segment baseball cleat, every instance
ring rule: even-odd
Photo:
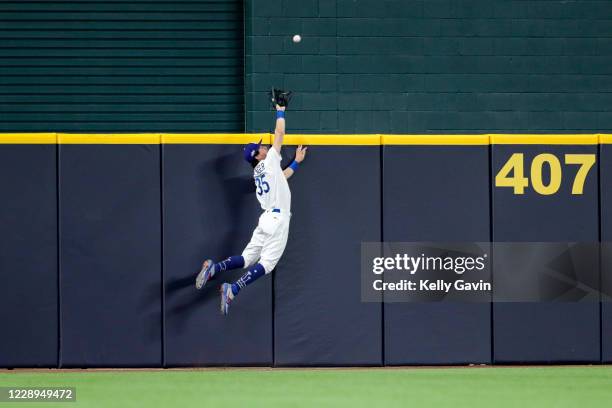
[[[196,289],[200,290],[208,281],[210,279],[214,276],[214,263],[209,258],[203,262],[202,268],[196,278]]]
[[[221,302],[220,306],[221,314],[223,315],[227,315],[228,313],[230,303],[233,298],[232,287],[231,288],[232,285],[228,283],[223,283],[221,286],[220,290],[221,294]]]

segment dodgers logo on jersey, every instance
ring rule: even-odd
[[[265,166],[263,161],[261,161],[255,168],[254,170],[255,176],[256,177],[265,171]]]

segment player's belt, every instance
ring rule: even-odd
[[[278,208],[271,208],[273,209],[269,209],[265,210],[265,213],[282,213],[290,217],[291,217],[291,213],[290,212],[286,210],[282,210]]]

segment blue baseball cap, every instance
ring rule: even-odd
[[[253,162],[254,158],[258,153],[258,151],[261,145],[262,139],[257,143],[250,143],[245,146],[243,151],[244,155],[244,159],[249,163]]]

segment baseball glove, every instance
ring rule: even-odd
[[[278,89],[273,88],[269,94],[271,99],[272,108],[274,109],[277,103],[280,106],[287,107],[292,96],[292,91],[285,91]]]

